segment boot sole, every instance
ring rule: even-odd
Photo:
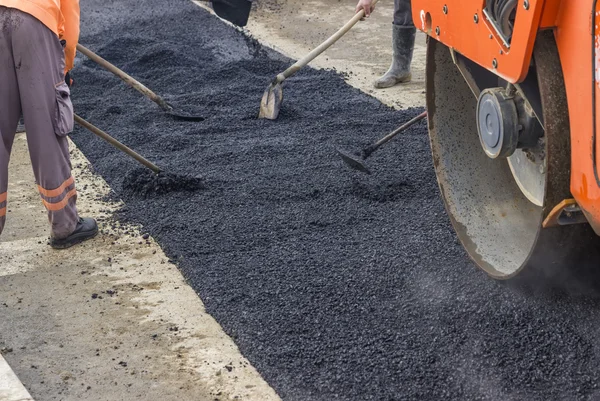
[[[58,240],[52,241],[51,239],[50,246],[54,249],[67,249],[83,242],[92,238],[96,237],[99,231],[97,227],[94,232],[79,233],[69,238],[64,240]]]
[[[393,83],[389,85],[387,84],[379,84],[376,82],[374,83],[374,87],[377,89],[382,89],[389,88],[401,83],[406,83],[411,82],[412,78],[411,76],[400,79],[396,79]]]

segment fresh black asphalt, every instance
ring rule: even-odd
[[[432,165],[425,123],[415,126],[373,155],[368,162],[374,173],[370,176],[349,171],[336,156],[336,148],[358,150],[419,113],[420,109],[396,111],[346,84],[336,72],[307,69],[286,83],[284,105],[278,121],[257,120],[260,98],[270,79],[290,65],[290,60],[266,49],[187,0],[82,0],[82,43],[152,88],[181,110],[203,113],[205,122],[180,122],[163,113],[157,106],[90,61],[80,57],[75,68],[73,96],[77,112],[172,173],[188,178],[180,188],[175,182],[158,185],[136,163],[79,127],[71,137],[126,204],[120,218],[142,225],[178,265],[209,310],[261,374],[285,401],[378,400],[600,400],[600,317],[598,301],[578,291],[590,292],[589,282],[569,292],[531,291],[494,282],[472,265],[455,236],[441,202]]]

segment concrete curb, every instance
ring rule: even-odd
[[[24,386],[10,367],[4,358],[0,354],[0,400],[5,401],[34,401]]]

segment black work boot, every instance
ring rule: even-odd
[[[91,218],[79,218],[79,220],[74,231],[67,237],[62,239],[50,238],[50,246],[55,249],[64,249],[69,248],[84,241],[92,238],[96,236],[98,232],[98,227],[96,221]]]
[[[410,68],[412,59],[416,32],[416,28],[397,25],[393,25],[393,61],[388,71],[380,78],[373,83],[376,88],[388,88],[400,83],[409,82],[412,77]]]

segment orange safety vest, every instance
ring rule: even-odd
[[[66,61],[65,73],[73,68],[77,44],[79,39],[80,27],[80,13],[79,0],[0,0],[0,6],[17,9],[31,15],[40,21],[58,36],[62,40],[66,41],[65,55]]]

